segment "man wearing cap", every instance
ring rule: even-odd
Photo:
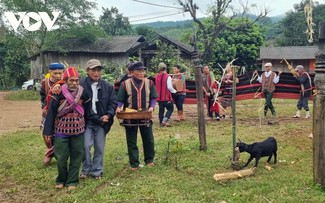
[[[158,97],[157,99],[159,106],[159,118],[160,126],[165,126],[169,127],[171,126],[168,122],[173,112],[174,108],[172,94],[176,94],[177,91],[173,88],[172,81],[171,77],[167,74],[167,67],[165,63],[161,62],[160,64],[159,62],[158,68],[160,72],[156,75],[155,79],[156,89],[158,93]],[[165,111],[165,107],[167,110],[166,114],[164,113]]]
[[[69,190],[73,190],[79,182],[79,170],[83,158],[84,148],[83,149],[84,139],[83,134],[85,130],[85,121],[84,117],[85,111],[91,103],[90,102],[91,99],[79,84],[79,74],[75,67],[69,67],[64,73],[63,78],[65,82],[61,87],[61,94],[51,95],[51,100],[48,106],[48,110],[44,125],[43,136],[44,134],[46,142],[51,143],[52,137],[54,137],[54,143],[55,155],[57,160],[58,170],[58,175],[56,179],[56,184],[55,188],[62,189],[65,185]],[[68,159],[71,162],[68,164]]]
[[[103,159],[106,137],[106,135],[109,131],[113,123],[116,109],[117,105],[116,95],[113,86],[101,78],[101,72],[103,67],[100,61],[96,59],[92,59],[87,62],[86,73],[87,71],[87,77],[81,79],[80,84],[91,98],[91,108],[89,108],[86,114],[86,130],[84,136],[84,141],[85,155],[81,173],[80,178],[85,178],[90,175],[96,179],[100,179],[103,175]],[[94,152],[92,157],[91,150],[92,147],[94,147]]]
[[[206,105],[208,118],[206,119],[212,119],[213,117],[211,110],[213,97],[212,92],[212,86],[214,85],[215,81],[215,77],[213,73],[213,72],[210,71],[209,66],[208,64],[204,64],[202,70],[203,90],[205,94]]]
[[[57,84],[61,85],[65,83],[62,79],[62,77],[64,69],[64,65],[59,63],[51,63],[49,66],[49,73],[50,77],[46,78],[41,81],[41,86],[40,90],[41,102],[42,114],[41,131],[43,127],[43,126],[46,116],[48,108],[48,105],[50,101],[52,93],[52,88]],[[53,142],[47,142],[45,141],[45,137],[43,135],[44,142],[46,146],[46,150],[45,155],[43,162],[44,165],[49,165],[54,155],[54,149]]]
[[[265,99],[264,112],[264,116],[268,115],[267,114],[268,109],[270,109],[271,112],[274,117],[276,116],[276,112],[272,103],[272,99],[273,93],[275,90],[275,83],[276,85],[279,81],[280,76],[282,72],[280,70],[279,75],[278,75],[270,69],[272,69],[272,63],[269,62],[264,65],[265,67],[265,72],[260,76],[258,76],[257,81],[261,83],[262,85],[262,90],[264,93]],[[255,72],[257,74],[258,74],[256,70]]]
[[[144,77],[146,68],[142,62],[134,62],[130,67],[132,77],[128,79],[122,83],[118,92],[117,99],[118,97],[118,105],[117,112],[121,112],[127,108],[133,109],[139,111],[147,111],[151,112],[155,109],[156,99],[158,96],[154,83],[150,80]],[[137,132],[139,127],[141,136],[143,142],[144,160],[147,166],[151,167],[155,165],[154,162],[154,158],[155,154],[154,149],[154,140],[151,119],[147,125],[142,125],[145,121],[141,120],[137,120],[131,119],[130,123],[136,126],[125,126],[126,135],[128,152],[129,158],[129,162],[131,166],[131,171],[136,171],[140,168],[139,155],[139,151],[137,145]],[[135,124],[140,124],[138,126]]]
[[[308,104],[309,97],[311,96],[312,92],[312,84],[310,75],[306,72],[304,71],[304,67],[301,65],[297,65],[295,69],[296,73],[295,76],[297,80],[301,87],[300,96],[297,105],[297,109],[298,109],[296,113],[293,117],[296,118],[300,118],[300,113],[303,107],[305,109],[306,113],[305,119],[306,118],[310,118],[310,114]]]

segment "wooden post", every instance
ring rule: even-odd
[[[232,66],[233,78],[232,95],[232,129],[233,147],[233,152],[232,161],[235,162],[236,153],[235,149],[236,145],[236,85],[237,71],[238,67],[236,66]]]
[[[204,105],[203,88],[202,90],[203,84],[202,77],[202,73],[199,59],[194,59],[193,62],[195,67],[196,93],[197,102],[198,120],[199,137],[200,143],[200,150],[207,150],[206,133],[205,124]]]
[[[316,85],[317,94],[314,98],[313,113],[313,170],[314,182],[321,185],[322,188],[325,189],[325,124],[324,126],[325,120],[325,107],[324,109],[325,101],[325,22],[321,22],[319,26],[319,51],[315,54],[316,62],[316,66],[315,70],[316,74],[314,79],[315,87]]]
[[[205,123],[204,108],[203,89],[202,72],[200,64],[201,60],[200,61],[199,56],[198,49],[196,43],[196,32],[194,35],[194,50],[191,54],[193,59],[193,63],[195,68],[196,92],[197,105],[198,117],[198,126],[200,146],[200,150],[207,150],[206,134]]]

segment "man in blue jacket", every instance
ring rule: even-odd
[[[117,101],[116,94],[112,85],[102,79],[101,78],[101,72],[103,68],[100,61],[96,59],[92,59],[87,62],[86,73],[87,71],[87,77],[81,79],[80,84],[91,98],[91,107],[86,114],[86,130],[84,136],[84,141],[85,155],[82,169],[81,173],[80,178],[85,178],[90,175],[96,179],[100,179],[103,174],[103,158],[105,145],[106,135],[109,131],[113,122],[115,113],[117,106]],[[92,157],[91,150],[92,147],[94,147],[94,153]]]

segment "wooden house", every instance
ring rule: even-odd
[[[48,70],[47,68],[50,63],[58,62],[65,63],[70,64],[68,65],[84,68],[86,68],[87,61],[93,58],[99,59],[103,64],[115,63],[118,64],[125,64],[129,61],[129,57],[138,56],[141,48],[147,46],[147,43],[145,39],[142,35],[137,36],[116,36],[108,38],[99,39],[94,42],[84,42],[77,39],[68,39],[63,41],[59,43],[62,48],[60,51],[56,50],[46,50],[39,54],[32,57],[30,61],[31,65],[31,78],[36,79],[40,79],[44,77]]]
[[[310,72],[314,72],[315,70],[315,55],[318,50],[318,46],[288,46],[286,47],[262,47],[260,48],[260,52],[259,61],[261,62],[262,70],[264,70],[264,64],[268,62],[271,62],[273,66],[273,71],[278,71],[289,72],[286,62],[282,59],[286,59],[290,65],[294,68],[298,65],[303,65],[305,69],[305,71]]]

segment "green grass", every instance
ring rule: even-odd
[[[33,90],[20,90],[18,91],[13,91],[6,95],[5,99],[8,100],[16,101],[27,100],[40,100],[40,95],[39,91]]]
[[[258,119],[259,100],[254,100],[238,102],[237,115],[237,137],[249,143],[262,140],[269,136],[275,136],[278,141],[278,163],[272,166],[272,170],[268,170],[264,167],[267,158],[261,158],[259,167],[254,176],[222,183],[215,182],[212,176],[216,173],[231,172],[229,157],[232,153],[232,133],[231,120],[227,119],[220,122],[210,121],[206,124],[208,151],[199,151],[198,129],[194,118],[183,123],[176,123],[170,128],[160,128],[155,122],[154,131],[156,150],[156,167],[152,168],[145,167],[136,172],[131,172],[128,163],[124,130],[116,121],[107,138],[104,162],[104,177],[101,181],[90,179],[82,180],[77,190],[70,192],[66,190],[56,191],[54,187],[57,170],[55,160],[48,168],[42,165],[44,146],[38,130],[16,132],[0,136],[0,187],[6,198],[19,202],[172,202],[294,202],[325,202],[324,191],[313,182],[312,159],[312,141],[307,137],[311,132],[312,124],[311,119],[289,119],[295,112],[296,100],[284,100],[274,99],[274,104],[277,108],[279,125],[267,125]],[[249,154],[241,153],[241,160],[244,164]],[[178,132],[180,139],[173,138]],[[141,150],[141,139],[138,139],[139,146]],[[167,153],[168,142],[170,144],[169,153]],[[142,149],[140,155],[143,161],[143,154]],[[195,114],[196,108],[191,107]],[[248,166],[252,167],[254,162]]]

